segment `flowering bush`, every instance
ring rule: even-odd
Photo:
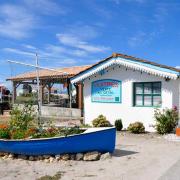
[[[23,108],[21,109],[17,107],[14,107],[11,112],[11,116],[10,123],[11,128],[16,129],[26,130],[32,126],[33,124],[33,120],[35,120],[36,116],[34,112],[34,109],[32,105],[30,104],[25,104]]]
[[[162,111],[158,109],[155,110],[155,115],[154,113],[155,120],[156,122],[155,127],[158,133],[161,134],[171,133],[174,129],[177,126],[179,117],[178,116],[178,111],[176,106],[172,107],[174,108],[169,109],[167,108],[162,110]]]
[[[13,139],[25,139],[26,130],[25,132],[25,130],[15,129],[17,130],[13,130],[10,132],[11,136],[10,138]]]
[[[10,130],[8,125],[2,124],[0,126],[0,138],[5,139],[9,139],[10,137]]]
[[[34,110],[34,109],[32,106],[32,105],[27,104],[21,109],[17,107],[13,108],[11,114],[10,125],[0,125],[0,138],[7,139],[17,139],[36,138],[45,138],[59,136],[67,136],[73,134],[78,134],[83,132],[85,130],[82,130],[76,127],[74,128],[58,128],[49,126],[49,128],[45,129],[40,128],[36,126],[35,125],[34,121],[36,117]]]

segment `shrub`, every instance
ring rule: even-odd
[[[164,109],[161,111],[158,109],[155,110],[155,115],[154,113],[155,120],[156,122],[155,127],[158,133],[161,134],[171,133],[174,129],[178,123],[178,112],[177,107],[174,107],[170,109]]]
[[[10,130],[8,126],[6,125],[0,125],[0,138],[5,139],[9,139],[10,137]]]
[[[92,121],[93,126],[96,127],[110,127],[111,125],[109,121],[107,120],[105,116],[101,115],[100,114],[97,118]]]
[[[117,131],[121,131],[123,127],[122,120],[121,119],[117,119],[115,122],[115,126],[117,130]]]
[[[131,132],[132,133],[139,134],[140,133],[144,133],[145,132],[145,128],[142,122],[138,122],[138,121],[134,123],[132,123],[129,125],[127,130]]]
[[[35,114],[33,106],[29,104],[25,104],[23,108],[21,109],[17,107],[14,107],[11,112],[11,116],[10,123],[11,128],[14,129],[26,130],[32,126],[33,125],[33,121],[35,118]]]

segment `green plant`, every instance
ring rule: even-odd
[[[23,130],[18,129],[19,130],[15,129],[17,130],[13,130],[11,133],[11,139],[24,139],[26,135],[26,132],[27,131]]]
[[[129,124],[128,128],[126,129],[132,133],[139,134],[140,133],[144,133],[145,132],[145,128],[142,122],[136,121],[138,122],[136,122]]]
[[[0,138],[5,139],[9,139],[10,137],[10,130],[8,126],[6,125],[0,125]]]
[[[79,134],[84,132],[84,130],[77,128],[79,127],[65,128],[60,128],[50,127],[52,128],[45,129],[41,129],[37,130],[36,128],[36,132],[32,134],[32,136],[30,137],[35,138],[45,138],[54,137],[67,136],[75,134]]]
[[[97,118],[92,121],[93,126],[96,127],[108,127],[112,126],[108,120],[107,120],[105,116],[101,115],[100,114]]]
[[[88,124],[84,124],[80,125],[80,128],[91,128],[92,126]]]
[[[176,106],[172,107],[174,108],[169,109],[167,108],[162,110],[162,111],[158,109],[156,109],[154,114],[155,120],[156,122],[155,127],[158,133],[161,134],[171,133],[174,129],[178,123],[178,111]]]
[[[11,129],[13,129],[26,130],[32,126],[35,121],[34,121],[36,117],[34,108],[33,107],[31,104],[25,104],[22,108],[22,109],[18,107],[17,106],[13,108],[11,112],[10,125]]]
[[[115,122],[115,126],[117,131],[121,131],[123,127],[122,120],[121,119],[117,119]]]

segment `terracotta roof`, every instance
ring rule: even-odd
[[[45,70],[39,70],[39,77],[40,79],[53,78],[69,78],[77,74],[82,71],[86,70],[87,68],[91,67],[91,65],[87,65],[85,66],[81,66],[67,67],[54,69],[57,71]],[[16,81],[27,80],[31,80],[36,79],[36,71],[31,71],[33,72],[29,72],[22,74],[20,74],[16,76],[8,78],[7,80]]]
[[[112,55],[100,61],[86,69],[80,72],[74,76],[74,77],[81,74],[85,72],[85,71],[97,66],[98,65],[109,60],[110,59],[114,57],[120,57],[126,59],[128,59],[143,63],[153,65],[159,67],[164,68],[178,72],[180,72],[180,69],[173,67],[160,64],[147,60],[142,59],[140,58],[136,58],[136,57],[123,54],[117,53],[113,53]]]

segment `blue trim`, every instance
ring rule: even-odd
[[[105,64],[110,61],[113,60],[111,59],[113,58],[109,59],[105,61],[104,61],[101,63],[92,67],[91,68],[86,70],[80,74],[76,76],[76,74],[74,77],[70,78],[72,80],[85,74],[88,73],[88,72],[93,70],[99,67],[104,64]]]
[[[136,64],[145,66],[153,69],[161,71],[170,73],[178,75],[180,75],[180,73],[177,72],[169,69],[159,67],[154,65],[148,64],[144,62],[145,63],[141,62],[143,63],[139,62],[135,61],[136,60],[131,60],[118,57],[117,56],[117,61],[119,59],[123,59],[123,61],[124,61]]]
[[[118,103],[122,103],[122,81],[114,79],[100,79],[102,80],[98,80],[91,82],[91,102],[94,103],[109,103],[107,104],[111,103],[109,104],[113,103],[118,104]],[[105,80],[109,80],[118,82],[120,85],[120,93],[119,91],[120,95],[120,101],[118,102],[107,102],[93,101],[92,98],[92,91],[93,85],[92,87],[93,83],[103,81]]]
[[[144,62],[145,63],[138,62],[134,60],[127,59],[118,57],[114,58],[111,58],[102,62],[103,63],[98,64],[94,66],[89,69],[86,70],[80,74],[76,76],[76,75],[70,79],[72,80],[81,76],[89,72],[90,71],[91,71],[103,65],[112,60],[115,60],[119,58],[119,59],[123,59],[123,61],[124,61],[136,64],[142,65],[146,67],[148,67],[152,69],[158,70],[164,72],[166,72],[178,75],[179,77],[180,75],[180,73],[169,69],[158,67],[154,65],[148,64]]]

